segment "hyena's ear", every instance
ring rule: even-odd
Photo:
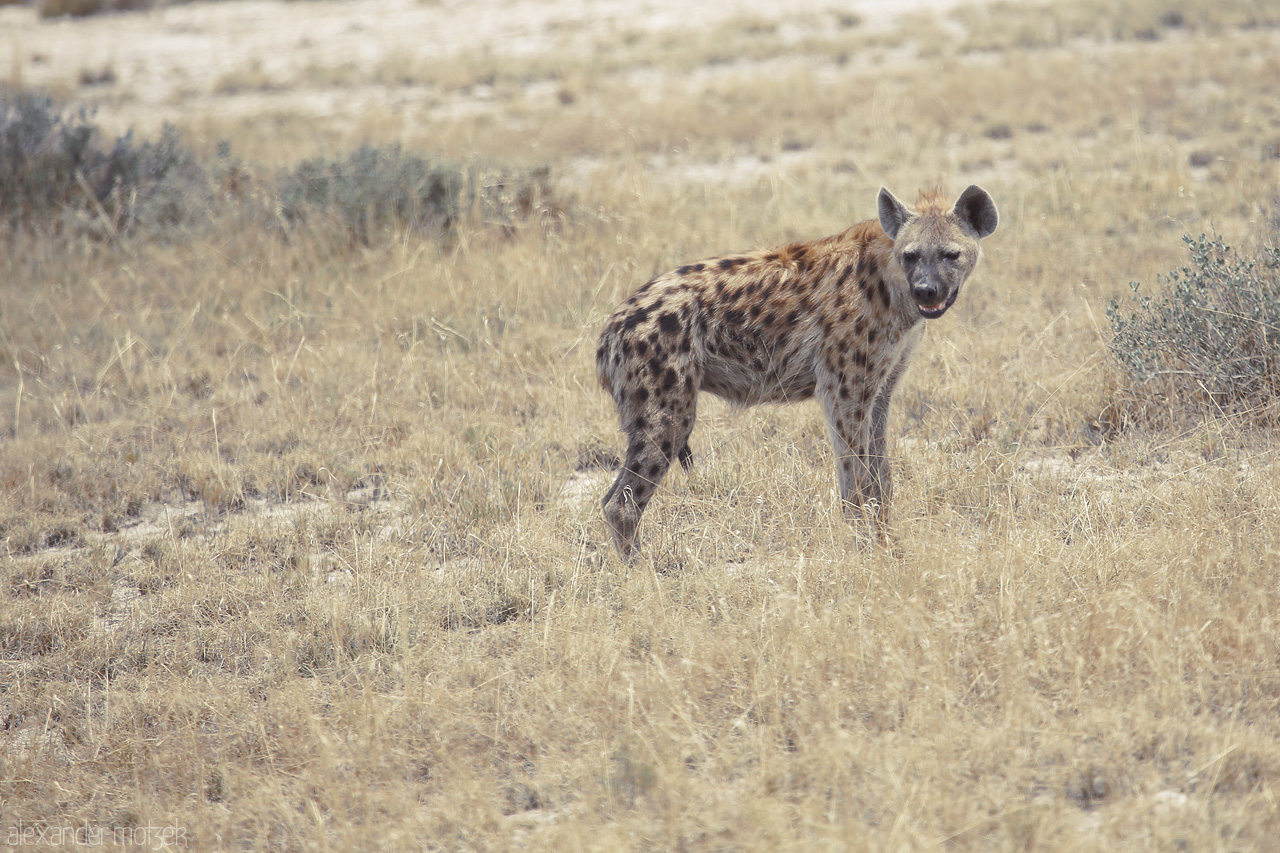
[[[961,195],[953,208],[958,220],[972,230],[979,239],[985,238],[996,230],[998,223],[998,214],[994,203],[988,193],[979,186],[971,185]]]
[[[911,216],[911,211],[886,189],[882,187],[878,196],[878,213],[880,222],[884,231],[891,240],[896,238],[897,233]]]

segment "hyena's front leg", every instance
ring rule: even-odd
[[[876,540],[882,542],[886,541],[886,532],[881,519],[888,517],[884,509],[883,475],[885,471],[876,467],[871,452],[871,414],[860,405],[861,395],[857,390],[833,388],[831,394],[823,394],[823,403],[836,460],[839,489],[844,511],[853,523],[867,525]]]
[[[878,528],[882,540],[889,535],[889,512],[892,499],[892,478],[888,462],[886,433],[890,406],[892,396],[908,364],[908,358],[904,357],[895,367],[876,396],[870,419],[867,457],[870,474],[871,490],[870,499],[878,504]]]
[[[870,418],[867,457],[869,473],[869,490],[868,501],[876,506],[877,514],[877,531],[881,541],[886,541],[888,536],[890,509],[892,498],[892,478],[888,462],[886,446],[886,430],[890,397],[889,392],[882,392],[877,398]]]
[[[621,395],[618,404],[628,441],[626,458],[617,478],[602,500],[603,513],[620,554],[629,558],[634,551],[639,523],[645,508],[676,458],[687,468],[691,459],[688,442],[695,421],[696,385],[674,374],[669,383],[660,383],[660,388],[669,392],[660,396],[641,386]]]

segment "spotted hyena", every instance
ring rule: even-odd
[[[866,519],[878,540],[885,541],[892,484],[885,457],[885,434],[890,400],[925,329],[922,320],[940,318],[952,305],[979,258],[979,240],[994,232],[999,217],[990,195],[972,185],[950,206],[938,191],[922,192],[913,210],[882,188],[878,198],[878,220],[868,220],[827,238],[686,264],[641,286],[609,319],[601,336],[596,358],[599,381],[615,400],[628,444],[622,471],[603,499],[604,515],[620,553],[631,554],[642,513],[674,459],[690,466],[689,437],[694,427],[698,392],[708,391],[738,405],[791,402],[816,397],[823,407],[836,457],[840,493],[847,512]]]

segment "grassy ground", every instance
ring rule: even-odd
[[[106,240],[91,228],[18,230],[5,237],[0,305],[0,829],[11,843],[63,844],[70,829],[142,833],[194,849],[1271,849],[1280,831],[1280,472],[1275,431],[1255,418],[1174,410],[1152,419],[1109,356],[1108,301],[1186,261],[1181,234],[1217,233],[1240,246],[1273,239],[1280,210],[1280,32],[1264,6],[1131,3],[1106,16],[1090,4],[967,10],[879,29],[834,12],[783,24],[764,18],[682,35],[618,32],[576,55],[476,53],[447,63],[401,57],[379,86],[426,86],[437,100],[416,111],[374,105],[353,121],[179,111],[175,119],[197,152],[224,136],[257,174],[367,142],[551,173],[546,211],[498,227],[474,211],[443,236],[388,231],[355,243],[322,226],[284,236],[243,216]],[[890,554],[856,550],[834,498],[834,466],[816,405],[735,411],[706,397],[694,437],[695,471],[672,473],[646,514],[642,559],[625,566],[610,551],[597,506],[622,440],[591,363],[601,319],[649,275],[702,256],[833,232],[874,214],[875,191],[979,183],[994,195],[1003,219],[961,301],[929,331],[892,421],[898,543]],[[336,66],[316,86],[368,85],[368,72]],[[288,89],[306,81],[244,79],[213,86]]]

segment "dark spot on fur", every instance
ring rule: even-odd
[[[645,322],[649,316],[649,309],[645,307],[639,307],[629,314],[624,321],[624,330],[630,330]]]
[[[675,388],[679,380],[674,368],[667,368],[662,380],[664,390],[669,391]]]
[[[649,399],[650,393],[649,389],[644,386],[640,386],[636,391],[634,397],[636,402],[642,405]]]
[[[705,265],[702,263],[692,263],[680,267],[675,271],[677,275],[684,276],[694,273],[702,273],[705,269]]]
[[[646,430],[648,426],[647,419],[642,415],[638,415],[633,422],[633,429],[636,431],[641,431]]]
[[[772,327],[777,321],[777,317],[774,313],[769,313],[764,315],[761,321],[761,325],[766,328]]]
[[[797,309],[792,311],[791,311],[787,319],[788,325],[797,325],[803,316],[802,310]]]
[[[873,345],[878,337],[878,330],[873,327],[867,330],[867,341],[868,345]]]
[[[667,334],[673,334],[681,328],[681,323],[677,314],[673,312],[667,312],[658,316],[658,327],[661,332]]]
[[[859,277],[865,279],[869,279],[876,276],[879,270],[878,262],[874,256],[868,253],[864,253],[860,258],[858,265],[857,272]]]
[[[686,392],[692,392],[694,387],[693,379],[692,375],[687,375],[685,381],[685,386]],[[686,425],[688,420],[686,417],[685,421]]]
[[[849,264],[845,269],[841,275],[837,279],[835,286],[836,291],[840,292],[843,288],[849,276],[853,273],[854,269],[853,265]]]
[[[672,446],[670,440],[662,440],[660,447],[661,453],[666,457],[670,457]]]
[[[746,263],[746,259],[741,257],[723,258],[718,263],[719,269],[726,272],[730,272],[742,265]]]
[[[725,323],[732,326],[738,326],[742,325],[745,319],[744,313],[739,309],[734,308],[725,313],[724,318]]]
[[[642,357],[646,355],[649,347],[648,341],[641,339],[635,343],[635,348],[637,355]]]
[[[891,300],[888,288],[883,279],[882,278],[877,280],[877,288],[878,294],[885,308],[887,309],[891,307]]]

